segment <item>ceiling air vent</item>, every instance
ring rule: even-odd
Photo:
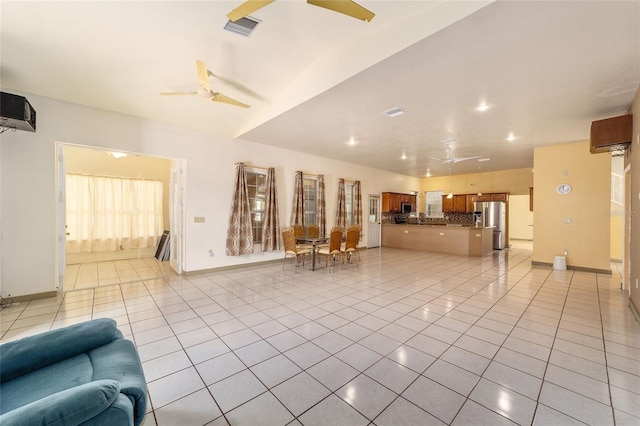
[[[223,29],[248,37],[261,21],[249,16],[238,19],[239,20],[234,21],[228,20]]]
[[[405,111],[403,110],[399,107],[395,107],[384,112],[384,114],[385,114],[390,117],[396,117],[405,114]]]

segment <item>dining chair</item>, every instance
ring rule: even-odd
[[[288,256],[294,256],[295,258],[296,273],[301,260],[304,267],[304,262],[305,256],[310,254],[311,250],[307,248],[301,248],[296,246],[295,231],[291,228],[287,228],[282,231],[282,237],[284,245],[284,249],[285,253],[283,261],[283,271],[285,266],[286,260]]]
[[[304,233],[304,229],[302,225],[300,224],[295,224],[291,225],[292,230],[293,228],[294,234],[294,239],[301,238],[305,237]],[[310,244],[301,244],[296,242],[296,247],[300,249],[308,249],[310,250],[314,247]]]
[[[351,226],[347,228],[346,239],[344,246],[341,250],[343,257],[346,257],[347,263],[351,263],[351,258],[356,256],[356,265],[359,266],[359,259],[360,261],[359,253],[357,247],[360,237],[360,233],[361,227],[356,225],[357,226]],[[344,258],[343,261],[344,264]]]
[[[318,254],[326,256],[326,266],[329,267],[329,259],[331,258],[332,262],[332,266],[335,266],[336,259],[339,258],[343,261],[341,248],[342,240],[342,230],[334,228],[330,234],[330,241],[328,247],[322,247],[318,250]]]
[[[319,232],[320,230],[318,225],[313,224],[307,226],[307,236],[310,238],[319,238]]]

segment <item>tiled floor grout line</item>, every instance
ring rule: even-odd
[[[605,370],[607,381],[607,387],[608,393],[609,403],[611,410],[613,421],[614,426],[617,424],[616,417],[612,395],[611,388],[612,384],[611,384],[608,364],[607,355],[607,343],[605,338],[604,327],[604,322],[602,316],[602,307],[600,295],[600,291],[598,279],[598,275],[596,273],[595,280],[595,294],[597,298],[598,312],[600,321],[601,329],[601,335],[603,347],[603,354],[605,362]]]

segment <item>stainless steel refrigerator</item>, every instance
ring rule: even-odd
[[[475,202],[474,208],[476,212],[480,212],[480,222],[483,227],[493,227],[493,248],[500,250],[505,248],[506,242],[506,206],[504,202],[500,201],[490,201],[488,202]]]

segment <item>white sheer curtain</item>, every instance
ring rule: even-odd
[[[66,203],[67,249],[69,253],[112,251],[127,249],[154,247],[163,231],[163,184],[159,181],[125,178],[104,177],[67,174],[66,179]]]

